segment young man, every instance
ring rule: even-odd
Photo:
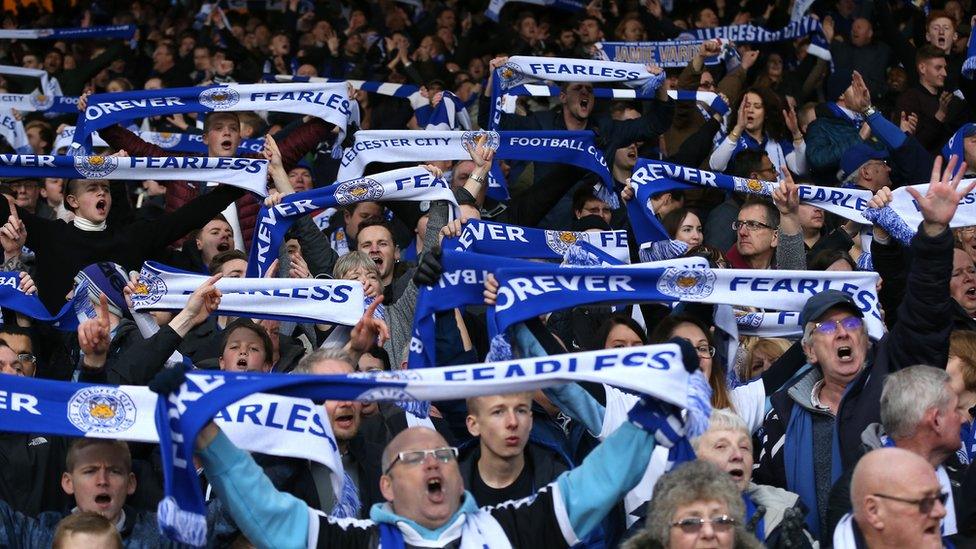
[[[561,458],[552,451],[528,440],[533,423],[532,406],[533,394],[529,392],[481,397],[474,397],[467,400],[468,413],[466,423],[469,433],[477,438],[478,447],[460,459],[459,465],[462,477],[479,505],[493,506],[509,500],[517,500],[531,495],[538,487],[549,483],[568,468]]]

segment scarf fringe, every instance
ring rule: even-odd
[[[513,357],[513,351],[504,333],[495,336],[491,339],[489,350],[486,358],[486,362],[495,362],[507,360],[511,360]]]
[[[697,370],[689,379],[687,416],[686,421],[686,437],[693,438],[700,436],[707,431],[712,410],[711,401],[712,389],[701,371]]]
[[[174,498],[170,496],[163,499],[157,507],[157,521],[160,529],[169,539],[197,547],[201,547],[206,544],[207,530],[206,516],[181,509]]]

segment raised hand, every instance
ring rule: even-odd
[[[348,348],[353,353],[361,354],[370,350],[374,344],[381,346],[390,338],[390,332],[386,322],[373,316],[378,306],[384,300],[382,295],[373,300],[373,302],[368,306],[359,322],[355,325],[350,333]]]
[[[26,241],[27,233],[25,225],[18,215],[13,198],[8,195],[4,195],[8,202],[10,214],[7,222],[0,229],[0,246],[2,246],[4,254],[4,261],[19,256]]]
[[[778,188],[773,191],[772,196],[775,205],[781,214],[780,223],[780,230],[787,235],[792,235],[799,234],[802,229],[799,221],[798,210],[799,204],[798,187],[793,180],[792,176],[785,164],[781,165],[780,169],[784,176],[780,183]]]
[[[218,309],[222,295],[220,291],[215,285],[223,276],[222,272],[210,277],[191,294],[184,309],[187,313],[191,322],[197,325],[203,322]]]
[[[31,295],[37,292],[35,284],[32,278],[27,271],[20,271],[19,276],[20,280],[18,285],[18,289],[22,292],[27,295]]]
[[[493,306],[496,304],[499,285],[493,274],[488,274],[485,280],[484,285],[483,297],[485,305]]]
[[[476,167],[480,168],[491,164],[495,151],[491,148],[486,146],[488,142],[487,135],[475,137],[476,145],[473,147],[466,143],[464,145],[472,161],[475,163]]]
[[[964,161],[955,169],[959,161],[958,156],[952,155],[945,170],[942,170],[942,157],[937,157],[934,163],[927,192],[924,196],[912,187],[906,187],[906,191],[914,198],[923,216],[922,228],[928,236],[934,237],[946,230],[957,209],[960,200],[976,187],[976,181],[960,189],[960,182],[967,167]]]
[[[84,367],[91,369],[100,369],[104,367],[107,360],[107,356],[111,341],[110,328],[110,319],[106,295],[102,294],[100,300],[96,318],[87,320],[80,324],[77,331],[79,345],[84,355]]]

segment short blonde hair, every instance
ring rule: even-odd
[[[365,253],[357,250],[353,250],[340,257],[335,263],[333,271],[333,277],[337,279],[345,279],[348,273],[353,270],[360,267],[372,272],[379,277],[379,270],[374,261]]]

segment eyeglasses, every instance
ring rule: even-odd
[[[716,84],[712,81],[701,81],[699,85],[700,88],[707,89],[714,89],[715,85]]]
[[[456,447],[443,447],[434,449],[399,452],[396,457],[384,471],[384,475],[389,474],[389,472],[397,462],[401,462],[407,465],[416,465],[426,461],[427,456],[432,456],[440,462],[447,463],[457,458],[458,450]]]
[[[707,523],[712,525],[713,530],[717,532],[726,532],[735,526],[736,522],[734,518],[727,515],[720,515],[707,519],[699,517],[690,517],[671,523],[671,527],[680,527],[685,534],[698,534],[703,526]]]
[[[36,358],[33,354],[27,353],[20,353],[17,358],[21,362],[36,363]]]
[[[700,346],[696,348],[697,355],[701,358],[709,358],[714,357],[716,350],[714,346],[707,345],[705,346]]]
[[[920,514],[928,515],[932,510],[937,500],[944,506],[947,502],[949,495],[946,491],[935,495],[929,496],[918,499],[910,499],[893,496],[885,494],[877,493],[872,494],[873,496],[896,501],[913,505],[917,505]]]
[[[827,335],[831,335],[836,331],[838,326],[842,326],[847,331],[853,331],[861,329],[863,325],[863,321],[860,317],[851,316],[838,320],[833,320],[814,323],[814,329],[819,333]]]
[[[732,228],[734,231],[738,231],[743,227],[747,228],[749,232],[757,231],[763,229],[775,229],[772,226],[761,222],[749,220],[750,221],[743,221],[737,220],[732,223]]]

